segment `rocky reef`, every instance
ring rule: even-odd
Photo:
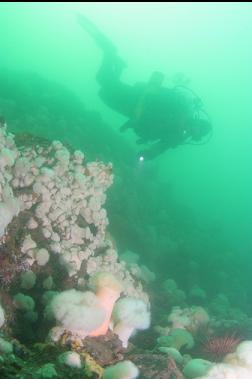
[[[34,76],[25,75],[18,81],[14,74],[3,73],[0,77],[0,109],[6,111],[9,121],[8,129],[4,118],[0,118],[0,377],[4,379],[80,378],[129,379],[133,378],[180,379],[226,378],[228,374],[237,379],[251,377],[251,357],[252,323],[250,318],[249,287],[246,271],[237,264],[229,249],[218,237],[215,230],[211,233],[197,224],[190,212],[175,201],[169,183],[158,183],[155,166],[135,170],[135,166],[129,166],[133,151],[113,148],[119,141],[108,128],[104,129],[98,116],[89,112],[63,88],[64,96],[59,99],[60,89]],[[94,137],[100,130],[112,144],[109,148],[100,137]],[[41,89],[38,100],[32,95],[39,83]],[[13,90],[20,84],[20,91]],[[81,134],[83,141],[77,140]]]
[[[58,141],[51,142],[37,138],[19,136],[16,142],[13,134],[8,133],[5,121],[1,118],[0,134],[0,283],[1,353],[2,377],[15,377],[15,367],[22,371],[22,377],[27,378],[24,357],[35,366],[30,368],[34,373],[34,377],[53,377],[58,370],[53,366],[57,357],[69,350],[77,355],[59,359],[59,365],[64,367],[66,362],[78,361],[79,369],[85,367],[79,377],[85,377],[89,369],[91,376],[103,371],[102,367],[122,359],[119,351],[124,349],[117,333],[108,332],[114,304],[120,296],[144,305],[148,314],[149,299],[143,288],[141,281],[129,272],[124,261],[119,261],[115,243],[107,230],[108,220],[106,211],[103,206],[106,200],[106,191],[113,181],[112,165],[99,162],[86,162],[82,151],[71,151]],[[53,355],[41,367],[41,356]],[[90,340],[83,338],[93,334],[94,338]],[[105,330],[96,332],[105,324]],[[83,327],[87,332],[83,336]],[[35,367],[38,358],[39,367]]]

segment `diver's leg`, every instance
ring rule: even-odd
[[[82,15],[78,15],[77,18],[80,25],[94,40],[98,46],[103,50],[103,58],[101,66],[97,74],[97,80],[101,87],[99,94],[104,102],[113,109],[126,116],[127,117],[131,117],[134,111],[135,103],[134,89],[130,86],[121,82],[120,80],[121,74],[126,65],[124,61],[118,56],[117,50],[113,43],[88,19]]]
[[[121,75],[122,71],[126,65],[124,61],[118,56],[116,47],[96,26],[95,24],[84,16],[78,13],[77,17],[78,21],[81,26],[94,40],[98,46],[102,49],[103,53],[103,59],[101,67],[98,72],[97,77],[98,82],[102,85],[109,83],[107,82],[112,82],[119,79]]]
[[[100,98],[102,99],[104,103],[112,109],[131,119],[134,117],[134,110],[136,106],[135,92],[134,87],[123,83],[119,80],[115,81],[112,83],[108,81],[101,86],[99,93]],[[125,125],[125,129],[129,127],[133,127],[133,125],[129,126],[129,123],[126,128]]]
[[[101,86],[107,85],[111,86],[114,83],[119,81],[123,70],[125,67],[125,65],[121,59],[115,54],[110,54],[104,53],[104,54],[101,66],[98,71],[97,74],[96,78],[98,82]]]

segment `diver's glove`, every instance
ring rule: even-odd
[[[175,147],[175,144],[174,146],[166,140],[159,140],[151,145],[149,148],[139,152],[137,156],[140,161],[146,161],[151,160],[155,158],[163,153],[169,148]]]
[[[150,150],[145,150],[141,151],[137,154],[137,158],[138,160],[143,162],[144,161],[149,161],[153,159],[158,155],[160,154],[158,153],[153,150],[149,149]]]

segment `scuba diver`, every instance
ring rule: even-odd
[[[126,65],[125,63],[118,55],[117,49],[113,44],[92,22],[82,15],[77,15],[78,21],[82,28],[93,38],[96,43],[103,51],[103,59],[102,64],[97,74],[97,80],[100,85],[100,90],[99,94],[104,103],[129,119],[119,130],[124,131],[131,127],[139,138],[137,143],[147,145],[147,148],[139,152],[138,157],[141,161],[153,159],[168,149],[187,143],[198,144],[211,132],[211,124],[207,114],[203,109],[201,100],[189,89],[183,86],[176,86],[172,88],[163,87],[164,75],[159,72],[154,72],[147,83],[136,83],[134,86],[121,82],[121,75]]]

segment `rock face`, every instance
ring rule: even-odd
[[[45,283],[44,288],[51,289],[57,287],[62,280],[67,288],[77,285],[82,285],[89,276],[99,271],[107,271],[115,273],[120,279],[125,281],[125,294],[143,298],[147,301],[147,296],[143,293],[141,283],[133,278],[131,274],[125,269],[125,264],[119,262],[114,244],[107,234],[108,219],[104,204],[106,200],[106,191],[113,181],[112,164],[105,165],[101,162],[85,162],[84,155],[81,151],[70,151],[58,141],[51,142],[28,136],[18,137],[19,145],[15,144],[14,136],[8,133],[6,124],[1,123],[0,128],[0,213],[1,217],[0,236],[1,259],[5,264],[0,267],[0,281],[3,286],[9,287],[16,281],[18,274],[24,271],[31,270],[37,274],[43,273]]]
[[[105,232],[108,222],[105,209],[102,207],[106,199],[105,191],[113,182],[112,167],[99,162],[84,164],[84,156],[79,150],[71,153],[59,142],[55,141],[47,146],[36,145],[32,147],[26,147],[16,148],[13,138],[7,134],[6,127],[2,127],[0,139],[4,145],[9,144],[10,155],[14,156],[12,160],[8,161],[1,166],[2,176],[1,180],[2,192],[2,208],[9,210],[0,228],[2,237],[14,217],[21,213],[25,213],[27,217],[26,224],[22,226],[26,232],[22,237],[21,251],[25,261],[31,266],[35,263],[42,266],[46,264],[51,254],[59,254],[61,265],[67,270],[69,277],[78,274],[83,260],[87,260],[99,248],[105,244]],[[6,162],[6,152],[2,149],[0,156]]]
[[[122,360],[123,354],[124,349],[122,347],[122,343],[117,336],[109,332],[107,335],[98,337],[87,337],[84,341],[83,347],[96,361],[100,366],[104,366],[111,365],[118,361]]]
[[[125,352],[118,337],[111,332],[101,337],[86,337],[79,343],[64,331],[58,344],[45,342],[49,332],[57,323],[48,306],[53,297],[67,290],[90,291],[89,283],[91,277],[100,272],[109,272],[122,283],[122,296],[133,296],[149,304],[148,296],[144,291],[140,280],[128,270],[125,263],[119,261],[114,241],[107,232],[108,220],[105,208],[106,192],[113,181],[112,165],[99,162],[86,162],[82,151],[74,151],[66,147],[59,141],[48,141],[26,135],[20,136],[16,144],[14,135],[9,134],[5,123],[1,121],[0,130],[0,307],[0,321],[1,333],[6,340],[6,344],[13,343],[14,348],[15,362],[11,362],[11,357],[4,357],[4,378],[8,371],[19,359],[20,371],[29,366],[34,373],[40,366],[55,363],[59,354],[67,349],[78,350],[85,366],[85,360],[91,361],[91,372],[101,371],[102,367],[121,361]],[[29,360],[29,354],[25,357],[17,356],[17,352],[24,351],[28,343],[31,348],[31,357],[38,348],[37,341],[43,341],[43,352],[38,354],[38,362]],[[56,364],[55,370],[62,373],[62,377],[68,377],[63,368]],[[81,372],[79,378],[85,377]],[[48,348],[52,355],[47,353]]]
[[[140,374],[139,379],[182,379],[185,378],[177,366],[174,360],[168,357],[161,354],[146,353],[144,354],[135,354],[128,357],[140,370]]]

